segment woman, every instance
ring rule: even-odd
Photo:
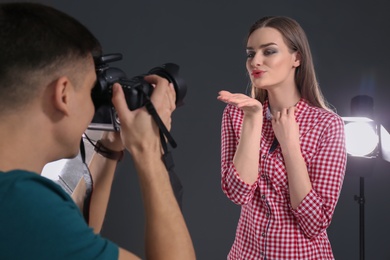
[[[314,259],[334,259],[331,247],[326,231],[331,221],[344,179],[346,160],[344,125],[342,119],[327,107],[317,82],[310,50],[306,35],[298,23],[289,17],[263,17],[251,26],[247,40],[247,56],[246,67],[252,83],[251,97],[243,94],[234,94],[224,90],[219,93],[218,99],[227,103],[222,119],[221,160],[222,189],[229,199],[242,207],[234,242],[227,259]]]

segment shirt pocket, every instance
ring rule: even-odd
[[[287,171],[285,166],[285,162],[282,154],[280,149],[279,147],[276,151],[275,149],[275,154],[272,159],[273,161],[273,169],[271,173],[269,174],[270,178],[270,180],[276,192],[276,194],[285,194],[287,197],[289,193],[288,186],[288,182]],[[311,161],[314,154],[314,152],[315,151],[306,149],[301,149],[302,156],[308,169]]]
[[[275,191],[275,200],[277,201],[284,202],[286,198],[287,195],[288,197],[288,183],[287,172],[286,170],[283,156],[282,156],[280,148],[277,148],[274,153],[271,160],[272,160],[272,169],[270,173],[269,172],[270,181],[272,186]],[[284,196],[279,196],[282,195]]]

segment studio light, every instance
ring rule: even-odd
[[[390,135],[382,125],[375,120],[374,111],[374,103],[372,97],[365,95],[360,95],[354,97],[351,101],[351,117],[342,117],[344,123],[345,129],[347,157],[347,173],[350,174],[360,176],[360,194],[353,197],[359,203],[359,236],[360,240],[359,247],[359,251],[360,260],[365,260],[365,223],[364,219],[365,215],[364,208],[365,203],[364,186],[364,178],[372,174],[375,162],[378,160],[384,160],[390,162]]]
[[[346,141],[346,146],[347,152],[350,156],[370,158],[375,158],[378,156],[379,148],[379,138],[378,131],[376,123],[372,119],[364,117],[344,117]]]

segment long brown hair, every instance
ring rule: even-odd
[[[315,72],[311,53],[307,37],[304,31],[297,21],[291,18],[282,16],[267,16],[258,20],[250,27],[247,40],[254,31],[260,28],[267,27],[274,28],[280,32],[286,44],[291,51],[299,53],[301,58],[300,66],[295,70],[295,81],[302,98],[306,99],[311,105],[329,110],[331,110],[328,105],[323,96],[318,83]],[[252,96],[262,102],[264,102],[267,97],[267,92],[266,90],[255,88],[252,84]]]

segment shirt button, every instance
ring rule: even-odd
[[[262,178],[264,179],[266,176],[265,174],[262,174],[261,177]]]
[[[267,197],[264,195],[262,195],[261,198],[264,199]]]
[[[268,213],[266,213],[266,218],[269,218],[270,216],[270,214]]]
[[[263,235],[261,236],[266,237],[266,234],[264,233],[261,234]]]
[[[266,157],[266,155],[262,155],[262,158],[265,159]]]

